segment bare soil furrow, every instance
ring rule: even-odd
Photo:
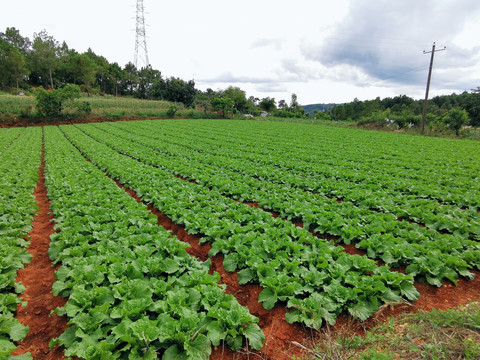
[[[17,280],[25,286],[25,291],[22,295],[23,301],[27,301],[27,306],[18,305],[16,318],[23,324],[29,326],[29,331],[27,337],[19,343],[19,347],[12,355],[18,355],[30,352],[35,360],[52,360],[65,359],[62,348],[55,347],[50,350],[49,345],[49,340],[62,334],[67,327],[66,319],[55,314],[50,315],[51,311],[60,306],[64,306],[66,299],[54,296],[52,292],[52,286],[55,281],[54,274],[56,268],[52,267],[52,263],[47,253],[50,242],[50,236],[54,231],[54,226],[45,184],[44,172],[45,164],[42,149],[42,162],[39,171],[39,179],[34,194],[40,210],[33,220],[33,228],[29,234],[31,243],[28,250],[33,257],[30,263],[23,269],[18,272]]]

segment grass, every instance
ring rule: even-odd
[[[31,96],[19,96],[7,94],[0,94],[0,120],[7,120],[12,118],[21,117],[28,117],[33,111],[35,104],[35,97]]]
[[[480,303],[472,303],[468,305],[445,311],[422,312],[403,314],[396,318],[391,318],[385,323],[381,324],[369,331],[363,336],[351,335],[353,328],[347,323],[344,335],[339,335],[328,328],[324,329],[316,346],[307,350],[311,354],[304,360],[322,359],[341,360],[348,359],[357,360],[429,359],[433,360],[450,359],[480,359]]]
[[[285,118],[272,116],[268,116],[264,118],[258,118],[258,119],[266,121],[284,122],[303,123],[307,124],[326,125],[333,125],[342,127],[346,127],[356,125],[356,123],[352,121],[339,121],[329,120],[310,118]]]
[[[216,114],[206,114],[202,111],[185,108],[182,103],[174,103],[166,101],[156,100],[145,100],[128,97],[116,97],[108,95],[106,96],[83,96],[80,100],[85,101],[90,103],[92,111],[88,118],[98,120],[112,120],[124,118],[171,118],[168,112],[169,108],[174,105],[177,110],[174,117],[195,118],[216,117]],[[36,100],[34,96],[17,96],[4,93],[0,93],[0,122],[12,122],[18,119],[23,120],[36,120],[37,117],[35,107]],[[64,109],[64,117],[70,119],[75,116],[74,112]]]

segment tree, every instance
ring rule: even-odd
[[[29,50],[31,46],[32,45],[30,40],[26,37],[21,36],[19,31],[13,27],[7,27],[5,33],[0,33],[0,38],[1,38],[16,48],[22,53],[25,55]]]
[[[348,103],[344,105],[345,115],[345,119],[353,119],[355,114],[355,112],[354,107],[352,103]]]
[[[18,89],[21,81],[28,75],[28,69],[26,68],[25,57],[23,53],[17,48],[2,38],[0,38],[0,88],[7,88],[15,85]]]
[[[457,136],[459,135],[459,131],[463,125],[468,123],[469,121],[468,113],[464,110],[459,108],[454,108],[450,110],[449,110],[447,114],[445,115],[443,119],[446,124],[451,128],[454,129]]]
[[[116,63],[109,64],[108,71],[108,76],[111,80],[113,84],[113,88],[111,92],[113,95],[118,96],[119,88],[122,82],[125,77],[125,73],[118,63],[114,62]]]
[[[23,38],[15,28],[7,28],[5,33],[0,33],[0,87],[5,88],[10,87],[15,85],[18,91],[21,82],[27,78],[29,71],[26,66],[25,55],[30,45],[28,38]]]
[[[257,104],[259,101],[259,99],[252,96],[251,95],[247,101],[246,110],[245,108],[244,113],[250,114],[253,115],[259,115],[259,111],[257,105]]]
[[[288,105],[284,99],[283,99],[281,100],[280,100],[278,104],[278,108],[283,110],[284,109],[288,108]]]
[[[314,118],[321,120],[332,120],[330,115],[324,111],[321,111],[317,109],[315,109],[313,114]]]
[[[152,94],[153,98],[176,102],[181,102],[188,107],[192,106],[195,101],[196,94],[195,83],[193,80],[186,82],[179,78],[171,77],[164,80],[156,82],[152,88]]]
[[[32,80],[39,85],[54,87],[53,76],[54,71],[59,67],[58,55],[59,45],[57,41],[44,30],[39,33],[34,35],[34,39],[32,47],[32,51],[28,52],[27,61],[28,66],[31,71],[31,80]]]
[[[10,85],[11,81],[11,74],[9,60],[9,54],[11,50],[11,45],[0,36],[0,88],[6,88]]]
[[[297,95],[294,93],[292,93],[291,96],[290,109],[296,112],[299,106],[298,99]]]
[[[224,118],[228,117],[230,112],[233,112],[233,107],[234,103],[232,99],[228,97],[224,96],[222,97],[215,97],[211,99],[211,105],[213,110],[217,111],[221,111]]]
[[[141,69],[138,74],[138,88],[136,96],[143,99],[150,99],[155,95],[153,90],[156,85],[162,82],[161,72],[152,68],[150,65],[146,67]]]
[[[237,87],[233,87],[231,86],[223,92],[223,96],[229,97],[233,102],[234,110],[244,113],[248,110],[246,94],[245,91],[244,91]]]
[[[362,116],[364,115],[365,106],[364,102],[361,101],[357,98],[356,97],[353,101],[352,105],[353,107],[353,114],[352,118],[355,120],[357,120]]]
[[[297,96],[294,92],[291,95],[291,99],[290,106],[284,110],[288,110],[286,111],[279,112],[279,115],[281,112],[283,117],[300,117],[300,118],[304,116],[304,109],[299,105]]]
[[[71,70],[75,80],[74,82],[82,85],[82,90],[86,92],[89,96],[93,89],[96,79],[97,67],[95,63],[85,52],[84,54],[74,54],[72,61],[72,66]]]
[[[471,94],[466,92],[462,94],[461,104],[460,106],[467,111],[470,119],[470,126],[480,127],[480,94],[477,90],[473,90]]]
[[[101,93],[107,93],[107,88],[111,88],[111,79],[109,71],[110,69],[110,65],[107,59],[103,56],[96,55],[93,51],[89,48],[86,54],[92,60],[95,65],[95,79],[92,87],[97,87]]]
[[[80,89],[77,85],[69,84],[62,89],[57,89],[46,91],[42,89],[37,92],[36,99],[36,107],[40,115],[45,117],[52,118],[60,116],[64,106],[65,102],[71,102],[75,99],[80,97]]]
[[[276,108],[276,103],[275,98],[265,97],[267,98],[262,98],[259,104],[259,107],[265,111],[270,112],[274,111]]]
[[[330,113],[331,113],[334,120],[338,121],[347,120],[345,107],[344,105],[339,105],[332,108],[331,109]]]
[[[261,100],[257,97],[251,96],[247,100],[255,106],[259,106],[258,105],[260,101]]]
[[[29,72],[26,66],[25,56],[17,49],[12,49],[9,56],[10,60],[11,70],[16,83],[17,90],[19,89],[19,85],[21,80],[25,79],[27,77]]]
[[[129,62],[129,63],[125,65],[123,72],[124,72],[124,76],[122,80],[122,82],[121,93],[124,95],[128,94],[129,95],[133,95],[135,90],[137,89],[138,83],[138,71],[135,65],[131,62]]]

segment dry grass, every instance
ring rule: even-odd
[[[403,359],[407,360],[426,359],[438,360],[445,359],[451,360],[462,359],[480,360],[480,303],[472,303],[468,305],[446,311],[423,312],[404,314],[396,318],[391,318],[386,322],[366,332],[364,336],[355,335],[358,331],[358,323],[352,322],[345,325],[339,332],[335,332],[329,327],[324,328],[316,346],[306,350],[310,354],[306,359],[328,359],[335,360],[358,359],[386,360],[391,359]]]

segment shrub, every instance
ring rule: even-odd
[[[86,116],[90,114],[92,110],[91,104],[89,102],[83,101],[79,101],[81,102],[75,102],[73,105],[73,106],[76,110],[77,114]]]
[[[39,90],[36,96],[36,108],[39,114],[38,116],[51,118],[59,116],[62,110],[62,100],[60,94],[57,90],[46,91],[42,89],[43,90]]]
[[[59,117],[65,104],[67,104],[72,107],[75,107],[83,113],[90,113],[91,109],[90,104],[86,103],[77,105],[73,101],[81,96],[80,89],[77,85],[67,84],[64,88],[47,91],[40,89],[36,95],[36,106],[39,116],[43,117],[52,118]]]
[[[167,110],[167,115],[168,117],[172,117],[173,118],[178,109],[175,105],[170,105],[168,109]]]
[[[458,108],[452,108],[444,117],[444,122],[452,129],[454,129],[457,136],[459,135],[459,131],[463,125],[468,124],[469,122],[469,118],[468,114],[465,110]]]

